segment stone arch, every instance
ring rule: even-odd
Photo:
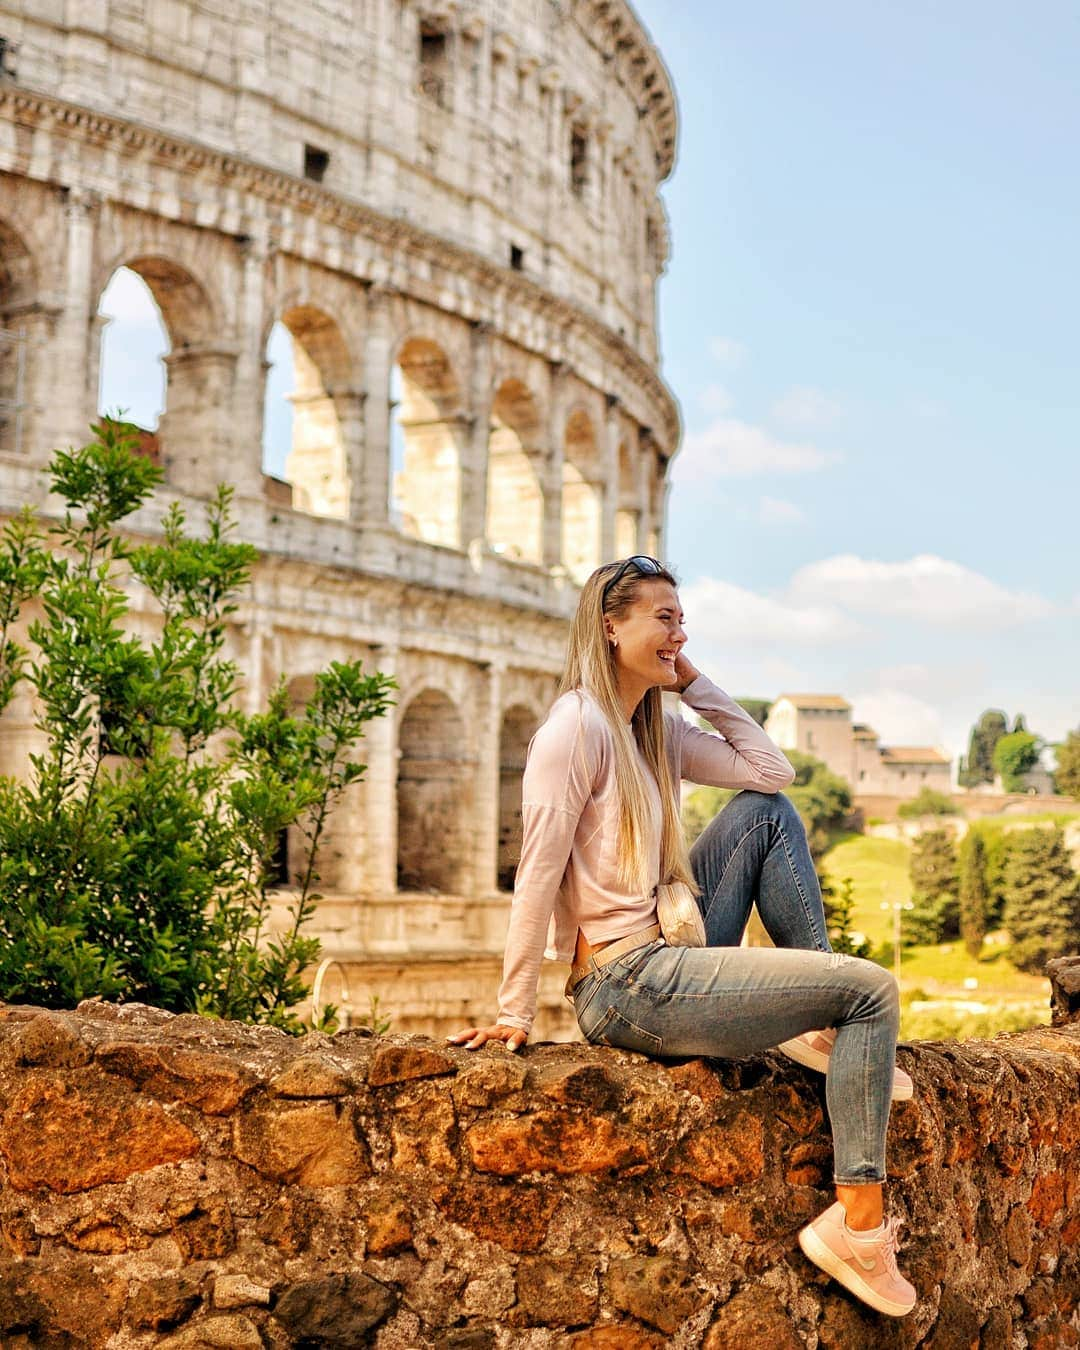
[[[507,556],[539,564],[543,558],[543,531],[544,497],[536,466],[541,446],[541,422],[535,399],[526,384],[511,377],[498,386],[492,406],[488,456],[486,535],[490,547]]]
[[[522,704],[515,704],[504,711],[501,722],[499,748],[499,809],[497,881],[500,890],[512,891],[522,843],[522,779],[529,743],[538,725],[538,719],[532,709]]]
[[[356,837],[353,804],[356,794],[362,791],[363,783],[356,783],[349,786],[331,807],[324,822],[315,864],[318,875],[318,889],[324,893],[339,892],[348,888],[354,860],[361,842]],[[276,885],[288,889],[299,889],[308,863],[308,845],[301,822],[281,830],[274,865]],[[286,686],[290,716],[299,716],[316,691],[316,677],[311,672],[290,678]]]
[[[619,444],[618,459],[618,491],[615,524],[615,552],[617,557],[628,557],[640,551],[638,539],[641,518],[638,477],[632,450],[628,442],[624,440]]]
[[[469,874],[471,792],[472,784],[464,751],[465,729],[459,710],[444,692],[428,687],[411,699],[402,711],[398,732],[397,816],[398,829],[397,884],[401,890],[422,890],[459,894],[465,890]]]
[[[136,274],[145,284],[157,308],[167,336],[169,351],[162,357],[166,370],[163,411],[148,450],[160,455],[169,479],[185,489],[205,494],[213,487],[222,466],[206,463],[221,440],[219,428],[231,387],[233,356],[220,348],[217,310],[207,289],[181,263],[157,253],[122,257],[108,270],[108,284],[122,267]],[[107,331],[103,338],[101,384],[106,385]]]
[[[148,284],[139,273],[125,266],[116,269],[101,294],[97,313],[101,323],[100,356],[98,372],[98,413],[103,416],[122,413],[124,418],[144,430],[148,447],[156,453],[158,446],[156,431],[165,408],[167,377],[165,359],[171,348],[169,334],[159,306]]]
[[[394,403],[392,450],[395,462],[391,491],[391,509],[404,532],[432,543],[459,548],[461,541],[461,467],[468,425],[461,411],[460,384],[444,348],[428,337],[411,336],[401,344],[393,370],[391,396]]]
[[[4,221],[0,221],[0,449],[15,452],[22,450],[25,418],[34,374],[30,367],[37,349],[25,321],[25,315],[38,299],[37,270],[33,256],[22,235]]]
[[[270,380],[267,385],[263,443],[264,466],[271,471],[282,467],[285,479],[292,485],[293,506],[320,516],[347,518],[349,510],[347,431],[355,412],[351,395],[352,360],[339,325],[326,311],[312,304],[296,303],[284,309],[267,339],[267,352],[291,349],[291,391],[285,395],[291,407],[291,418],[284,418]],[[283,440],[288,446],[283,466],[279,464]]]
[[[561,559],[575,581],[582,582],[600,563],[600,540],[602,505],[602,476],[596,431],[588,413],[579,408],[570,413],[564,432],[562,526]]]

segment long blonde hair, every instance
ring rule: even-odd
[[[593,572],[583,586],[569,636],[566,661],[559,693],[583,689],[593,697],[608,722],[614,745],[614,771],[619,800],[619,879],[626,887],[647,894],[652,888],[646,843],[652,828],[652,813],[649,796],[635,748],[635,741],[655,777],[661,801],[660,882],[684,881],[697,893],[680,819],[678,794],[666,755],[662,695],[659,687],[649,688],[638,705],[628,726],[620,699],[615,656],[605,629],[604,617],[622,618],[634,603],[643,582],[661,580],[677,586],[676,578],[666,569],[646,575],[631,569],[603,595],[604,588],[621,564],[609,562]]]

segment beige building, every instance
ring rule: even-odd
[[[938,747],[881,747],[877,733],[865,724],[852,723],[852,706],[838,694],[785,694],[772,703],[764,728],[781,749],[802,751],[822,760],[830,770],[847,781],[856,795],[891,795],[914,798],[924,786],[945,793],[951,792],[951,758]]]
[[[0,516],[45,499],[42,469],[53,447],[82,442],[96,412],[102,332],[98,299],[119,267],[135,270],[152,292],[170,339],[165,413],[149,442],[168,479],[133,527],[152,537],[168,501],[180,497],[193,520],[218,480],[231,481],[242,532],[261,552],[252,592],[231,637],[253,708],[282,670],[299,696],[330,659],[358,658],[398,678],[398,705],[366,738],[367,777],[337,811],[323,868],[322,934],[327,952],[359,1005],[378,992],[397,1029],[440,1030],[491,1014],[519,832],[518,785],[527,741],[553,696],[578,580],[602,559],[661,548],[667,468],[680,440],[677,406],[658,374],[655,287],[668,253],[668,231],[657,188],[673,167],[677,109],[665,67],[626,0],[421,0],[257,0],[209,8],[198,0],[0,0]],[[293,442],[284,485],[264,475],[261,451],[267,337],[277,321],[291,333],[296,377]],[[23,773],[34,733],[25,701],[0,720],[0,772]],[[567,1032],[570,1016],[551,968],[538,1032]],[[391,469],[395,420],[404,453]]]

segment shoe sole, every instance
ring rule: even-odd
[[[829,1055],[814,1050],[798,1039],[781,1043],[776,1048],[793,1060],[803,1066],[827,1075],[829,1060]],[[913,1095],[913,1085],[894,1083],[890,1100],[897,1101],[910,1100]]]
[[[902,1317],[911,1312],[916,1303],[900,1304],[883,1296],[866,1283],[852,1267],[829,1248],[810,1226],[799,1232],[798,1239],[802,1251],[810,1261],[836,1280],[862,1301],[880,1313],[895,1317]]]

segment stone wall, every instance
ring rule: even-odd
[[[513,1057],[500,1046],[472,1055],[420,1038],[284,1034],[141,1008],[88,1003],[72,1014],[0,1007],[0,1336],[5,1347],[259,1347],[494,1348],[801,1347],[1056,1347],[1080,1344],[1080,1182],[1074,1160],[1080,1137],[1080,1027],[1043,1028],[983,1042],[903,1046],[900,1059],[916,1080],[916,1098],[895,1108],[890,1140],[891,1202],[907,1223],[901,1261],[922,1295],[915,1313],[900,1322],[874,1316],[808,1265],[794,1243],[798,1227],[827,1204],[830,1155],[821,1079],[772,1054],[740,1062],[660,1063],[605,1047],[536,1045]]]

